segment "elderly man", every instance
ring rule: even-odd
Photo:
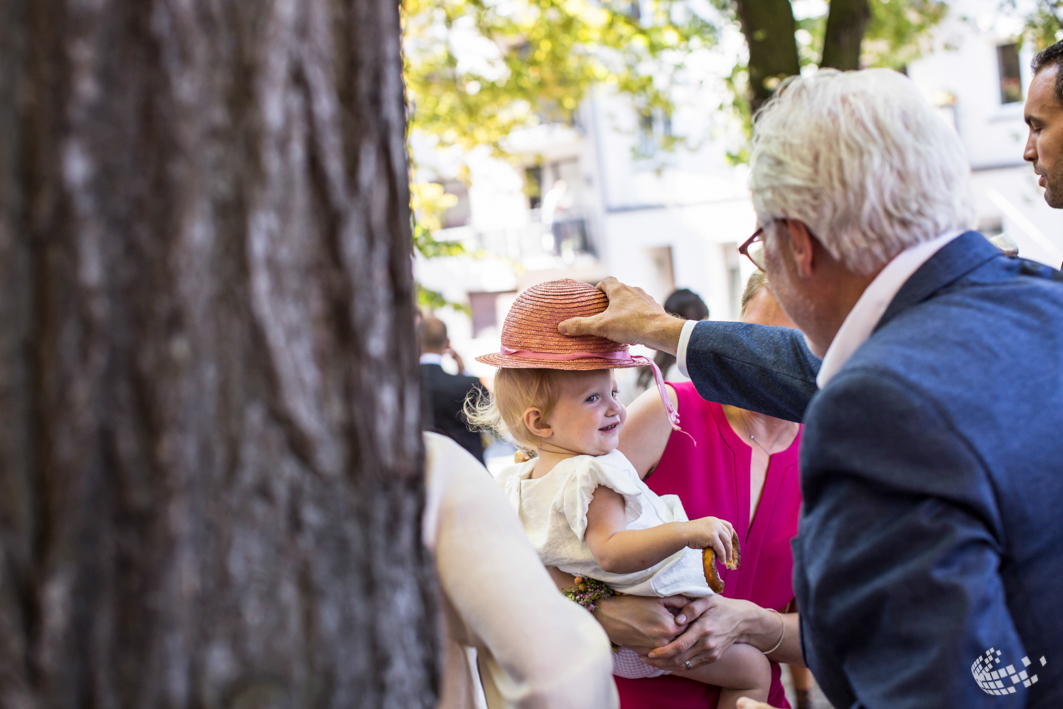
[[[608,279],[600,285],[610,298],[609,308],[598,317],[565,321],[558,329],[567,334],[593,333],[674,353],[704,398],[806,423],[801,462],[804,508],[793,556],[804,656],[834,707],[1063,707],[1063,619],[1059,607],[1063,536],[1063,281],[1056,270],[1004,255],[968,226],[973,218],[967,162],[958,139],[903,75],[884,70],[843,73],[824,71],[786,83],[755,121],[750,184],[761,229],[740,249],[767,274],[778,301],[803,332],[737,323],[685,323],[670,317],[644,293]],[[705,661],[698,643],[668,648],[672,663]]]

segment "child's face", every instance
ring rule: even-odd
[[[561,393],[548,419],[550,434],[543,442],[585,455],[605,455],[617,447],[620,431],[626,418],[626,410],[617,398],[617,389],[612,370],[597,370],[586,372],[570,372],[561,382]]]

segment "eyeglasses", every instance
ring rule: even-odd
[[[761,271],[765,271],[765,249],[762,235],[765,227],[761,227],[738,248],[739,253],[745,256]]]

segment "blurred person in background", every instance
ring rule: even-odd
[[[682,288],[672,292],[665,301],[664,307],[667,312],[685,320],[691,320],[695,321],[708,320],[710,315],[708,307],[700,296],[688,289]],[[690,381],[676,368],[676,358],[672,353],[658,351],[654,356],[654,360],[666,381]],[[653,383],[653,373],[651,367],[640,368],[637,383],[637,387],[640,393],[648,389]]]
[[[446,325],[435,316],[425,315],[416,323],[416,331],[421,352],[420,361],[422,388],[422,428],[442,434],[456,441],[479,461],[484,463],[484,449],[480,433],[470,429],[463,413],[464,401],[472,394],[479,396],[486,392],[478,378],[466,375],[462,358],[450,346]],[[459,374],[453,375],[445,371],[442,366],[444,355],[451,357],[457,365]]]
[[[556,181],[543,197],[540,209],[540,216],[542,223],[550,228],[551,234],[549,252],[559,254],[565,236],[564,231],[565,213],[571,206],[571,196],[569,195],[567,182],[563,179]]]

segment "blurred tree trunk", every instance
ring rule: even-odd
[[[790,0],[735,0],[735,6],[742,30],[749,49],[749,95],[751,110],[754,114],[771,96],[782,79],[801,72],[795,35],[796,27]],[[825,33],[821,66],[847,70],[859,70],[861,46],[871,14],[869,0],[831,0]]]
[[[398,5],[395,0],[5,0],[0,3],[0,707],[421,708],[433,705],[437,680],[433,579],[418,537],[423,485],[413,307]]]
[[[751,108],[753,115],[769,99],[780,81],[788,76],[797,74],[800,70],[795,34],[796,28],[790,0],[735,0],[738,18],[749,49],[749,85]]]
[[[871,11],[868,0],[831,0],[820,67],[828,67],[844,70],[858,70],[860,66],[860,56],[863,37],[871,16]]]

